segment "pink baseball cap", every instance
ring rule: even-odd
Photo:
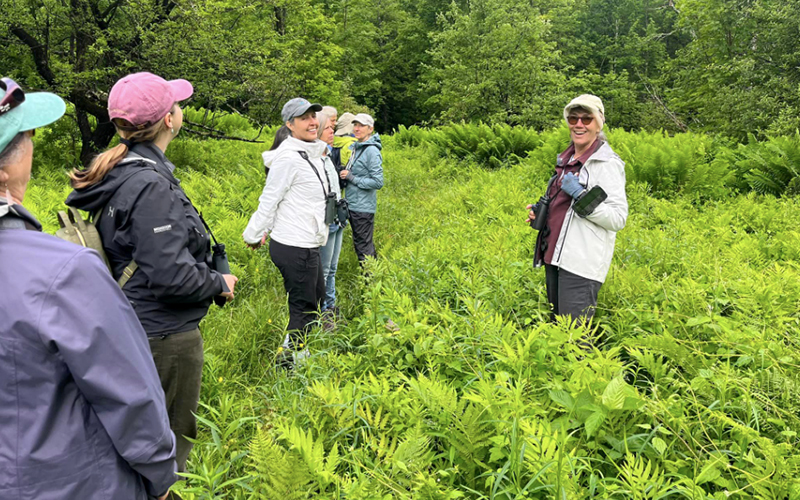
[[[133,127],[117,126],[124,130],[141,130],[154,124],[166,116],[171,110],[175,103],[189,98],[193,93],[192,84],[186,80],[180,79],[168,81],[156,75],[146,72],[141,72],[126,76],[118,81],[112,88],[109,94],[108,105],[109,116],[112,120],[118,118],[123,119],[131,123]]]

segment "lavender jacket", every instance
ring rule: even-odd
[[[142,500],[164,494],[175,480],[175,439],[170,430],[164,396],[144,331],[127,300],[95,252],[30,229],[42,227],[24,209],[15,205],[16,213],[0,217],[0,499],[77,500],[123,499]]]

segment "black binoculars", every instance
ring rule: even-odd
[[[535,217],[530,223],[531,228],[540,232],[545,226],[550,199],[547,195],[541,197],[539,201],[533,205],[532,209],[534,213]]]
[[[231,274],[230,268],[227,255],[224,244],[221,243],[217,243],[212,246],[212,261],[211,268],[221,274]],[[226,298],[218,295],[214,297],[214,301],[217,306],[222,307],[226,304],[227,300]]]

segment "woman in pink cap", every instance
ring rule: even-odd
[[[137,73],[125,77],[116,83],[109,94],[108,111],[120,137],[120,144],[97,156],[86,170],[75,170],[71,176],[74,190],[67,199],[67,204],[93,214],[112,272],[135,311],[147,335],[165,395],[171,427],[177,438],[177,459],[179,471],[183,471],[192,445],[186,438],[196,438],[196,424],[194,416],[199,398],[203,358],[203,341],[198,327],[213,300],[232,300],[237,277],[214,271],[207,227],[173,174],[175,167],[165,156],[165,152],[182,127],[183,114],[177,103],[190,97],[194,90],[187,80],[168,81],[149,73]]]

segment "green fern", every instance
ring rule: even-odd
[[[253,474],[260,479],[254,483],[255,497],[261,500],[298,500],[312,498],[311,494],[314,489],[314,479],[303,459],[294,453],[288,452],[278,445],[271,431],[264,427],[260,427],[257,431],[250,445],[250,460]]]

